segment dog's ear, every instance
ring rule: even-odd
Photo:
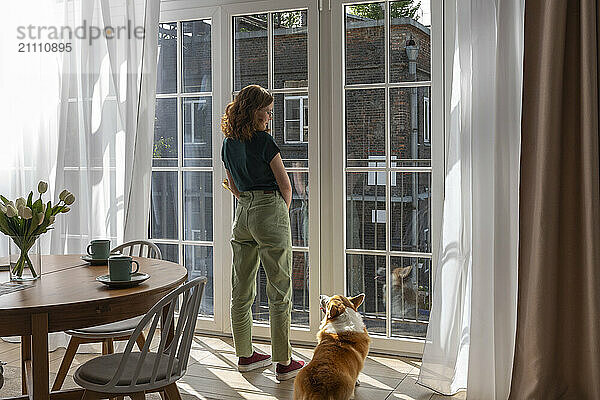
[[[322,294],[321,296],[320,294],[320,301],[321,307],[325,310],[330,299],[330,297]]]
[[[409,266],[401,268],[400,269],[400,275],[402,279],[406,278],[410,273],[413,267],[414,266],[410,265]]]
[[[356,311],[358,308],[362,303],[366,294],[362,293],[358,295],[347,299],[353,304],[353,305]]]

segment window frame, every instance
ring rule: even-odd
[[[226,79],[222,79],[222,98],[230,101],[232,94],[237,93],[234,89],[234,68],[233,47],[228,45],[233,42],[233,17],[261,13],[307,10],[308,26],[308,88],[279,88],[270,90],[272,94],[296,94],[308,90],[309,118],[309,125],[313,127],[310,133],[311,137],[308,147],[309,160],[308,171],[310,189],[309,194],[309,247],[293,247],[293,251],[309,251],[310,272],[309,277],[309,299],[310,303],[308,328],[295,326],[290,327],[293,340],[313,343],[321,317],[318,305],[321,269],[320,222],[320,167],[319,114],[319,82],[318,78],[319,56],[319,10],[313,0],[268,0],[222,6],[222,49],[224,56],[223,71],[227,72]],[[268,324],[259,323],[255,321],[253,325],[253,335],[266,339],[270,338],[270,330]],[[228,210],[225,221],[233,221],[233,197],[229,196],[224,205]],[[269,52],[269,87],[274,88],[273,58],[272,52]],[[231,333],[229,312],[224,316],[225,322],[223,332],[229,334]],[[230,294],[231,270],[227,268],[225,282]],[[272,47],[271,18],[268,18],[268,43]],[[307,172],[305,168],[286,167],[287,172]],[[232,258],[231,249],[229,249],[223,265],[230,265]]]
[[[431,0],[431,81],[423,82],[404,82],[390,83],[389,78],[385,84],[368,84],[346,85],[344,76],[345,44],[344,5],[385,2],[387,11],[391,0],[362,1],[358,0],[331,0],[331,33],[332,93],[331,101],[332,109],[331,130],[332,134],[331,165],[333,172],[332,182],[343,189],[330,192],[332,208],[333,226],[339,226],[341,234],[329,233],[333,244],[323,251],[333,251],[333,276],[339,277],[329,282],[323,282],[324,289],[334,293],[346,293],[346,254],[384,255],[388,258],[386,275],[388,288],[390,283],[390,257],[422,257],[431,258],[432,277],[431,287],[435,287],[435,270],[437,265],[441,224],[441,212],[443,199],[444,153],[444,132],[443,29],[443,1]],[[356,88],[374,88],[385,87],[387,99],[389,88],[430,86],[430,100],[433,104],[431,118],[432,130],[431,139],[433,143],[431,157],[431,188],[432,192],[431,209],[431,239],[432,253],[400,252],[387,248],[383,252],[379,250],[362,250],[346,249],[346,172],[383,171],[388,175],[394,171],[403,172],[424,172],[422,167],[391,168],[391,152],[389,140],[386,139],[386,159],[389,167],[346,167],[345,152],[345,93],[347,85]],[[372,334],[372,348],[399,354],[421,355],[424,348],[424,339],[392,337],[390,322],[386,328],[386,337]],[[389,31],[390,19],[385,17],[385,34],[386,76],[389,76]],[[386,232],[388,247],[391,239],[390,213],[386,212],[387,221]],[[389,137],[389,105],[386,101],[386,137]],[[390,179],[386,179],[386,203],[390,202]],[[390,307],[386,307],[386,320],[391,318]],[[390,290],[387,294],[388,305],[392,302]]]
[[[220,238],[225,234],[226,229],[216,222],[220,219],[216,211],[215,205],[219,203],[223,195],[220,182],[222,181],[221,168],[216,167],[217,159],[220,163],[220,139],[218,145],[215,138],[221,138],[219,125],[214,122],[220,120],[222,105],[221,94],[221,44],[220,31],[218,27],[221,17],[220,7],[195,7],[191,9],[174,8],[168,6],[161,8],[159,23],[177,23],[177,84],[176,93],[162,94],[156,94],[156,99],[165,98],[177,98],[177,110],[178,164],[174,167],[151,167],[152,172],[159,171],[177,171],[178,239],[150,239],[157,244],[177,245],[178,251],[178,261],[179,265],[185,265],[185,246],[191,246],[198,245],[212,248],[213,282],[213,317],[198,316],[196,324],[196,330],[221,331],[224,322],[223,315],[225,305],[218,293],[222,293],[223,287],[222,269],[217,267],[222,258],[223,248]],[[212,83],[210,92],[184,92],[182,84],[183,51],[182,53],[183,38],[181,26],[183,22],[211,19],[211,64]],[[211,153],[212,159],[212,167],[192,167],[183,165],[184,152],[183,99],[190,98],[206,97],[211,95],[212,105],[211,113],[212,139]],[[184,173],[195,172],[212,172],[213,218],[213,241],[186,240],[184,236],[184,214],[185,200]]]

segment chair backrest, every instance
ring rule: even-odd
[[[160,249],[157,245],[152,242],[145,240],[136,240],[124,243],[118,246],[111,250],[111,254],[112,253],[118,252],[126,255],[144,257],[158,259],[162,259],[162,254]]]
[[[150,327],[146,337],[145,344],[139,355],[129,386],[118,386],[118,392],[133,392],[158,388],[168,385],[178,380],[186,371],[199,308],[204,288],[207,281],[206,277],[198,277],[172,291],[155,304],[142,319],[128,341],[116,373],[108,383],[92,390],[112,393],[125,372],[125,368],[137,339],[148,324]],[[163,356],[156,356],[152,365],[152,373],[149,383],[137,384],[143,366],[159,321],[163,327],[169,327],[173,324],[172,338],[169,329],[160,330],[160,342],[155,354]],[[180,296],[182,297],[177,322],[174,317],[177,302]],[[164,372],[166,362],[166,374],[157,379],[159,368]],[[166,308],[169,312],[162,312]]]

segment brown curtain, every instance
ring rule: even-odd
[[[600,399],[600,251],[599,134],[599,64],[600,10],[597,0],[525,0],[524,58],[520,203],[519,263],[517,333],[510,400],[538,399]]]

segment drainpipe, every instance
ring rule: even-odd
[[[411,126],[411,157],[415,166],[417,166],[416,160],[418,159],[418,101],[417,88],[413,86],[410,90],[410,104]],[[413,251],[417,251],[418,235],[418,186],[417,173],[412,172],[412,226],[413,230],[412,241]],[[409,61],[408,65],[409,81],[417,81],[417,61],[419,48],[411,37],[406,43],[405,49]]]

